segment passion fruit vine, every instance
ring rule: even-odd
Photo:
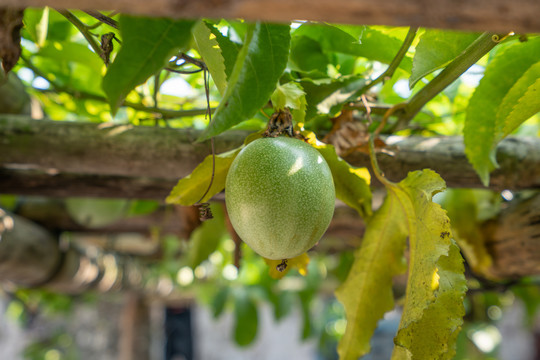
[[[228,172],[225,189],[226,205],[232,225],[242,240],[260,255],[268,259],[277,260],[289,259],[302,254],[314,246],[328,228],[334,211],[335,201],[335,190],[331,172],[326,162],[316,149],[302,141],[293,138],[277,137],[259,139],[250,143],[237,155]]]

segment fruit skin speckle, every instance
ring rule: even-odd
[[[227,175],[225,191],[227,209],[232,225],[242,240],[261,256],[274,260],[293,258],[309,250],[322,236],[330,224],[335,207],[335,190],[331,172],[326,162],[316,149],[300,140],[283,137],[258,139],[249,144],[241,151],[233,162]]]

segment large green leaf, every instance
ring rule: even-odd
[[[147,80],[151,76],[164,67],[171,56],[187,45],[191,39],[191,31],[194,21],[188,20],[176,20],[161,18],[138,17],[134,16],[122,15],[119,20],[120,28],[122,35],[122,45],[114,61],[109,67],[102,84],[104,90],[107,95],[112,111],[115,112],[122,103],[130,91]]]
[[[385,63],[389,63],[393,60],[403,41],[395,37],[383,32],[369,27],[361,26],[344,25],[334,26],[326,24],[307,24],[301,26],[294,32],[294,36],[306,36],[318,42],[324,52],[328,53],[333,52],[347,54],[367,58]],[[410,57],[406,56],[401,62],[400,67],[409,72],[411,71],[412,61]]]
[[[369,342],[378,322],[386,312],[394,307],[392,288],[392,277],[405,271],[403,255],[407,237],[410,244],[409,278],[403,316],[396,342],[396,359],[402,352],[412,354],[412,358],[424,359],[433,358],[451,358],[453,347],[463,314],[463,299],[465,291],[462,260],[450,238],[450,225],[445,213],[439,206],[431,202],[432,194],[444,190],[444,183],[438,175],[430,170],[410,172],[408,177],[398,184],[389,183],[385,184],[388,194],[383,204],[367,222],[366,231],[361,247],[355,253],[355,261],[344,284],[337,290],[336,295],[344,305],[347,317],[347,329],[337,349],[341,359],[356,359],[369,351]],[[429,336],[419,337],[413,332],[422,324],[429,326],[421,332],[429,332]]]
[[[224,95],[227,84],[227,78],[224,60],[223,56],[215,35],[211,32],[210,27],[207,23],[202,20],[193,27],[193,35],[198,51],[202,57],[220,93],[220,94]]]
[[[292,37],[291,42],[290,63],[289,65],[292,70],[305,72],[318,73],[321,77],[326,74],[329,61],[328,55],[324,53],[319,42],[307,36],[299,35]]]
[[[412,89],[419,80],[432,72],[445,66],[467,48],[479,35],[478,33],[461,32],[433,29],[426,29],[418,44],[414,55],[411,75],[409,81],[409,87]]]
[[[395,341],[396,345],[392,359],[452,359],[455,354],[455,343],[463,322],[462,318],[465,312],[463,302],[466,290],[463,261],[457,246],[451,237],[450,223],[445,211],[437,204],[431,202],[432,195],[445,189],[444,181],[430,169],[411,173],[400,185],[407,195],[412,206],[414,213],[406,213],[409,220],[409,272],[404,309],[399,329]]]
[[[222,191],[225,187],[226,178],[230,165],[242,148],[238,148],[222,154],[215,155],[215,171],[212,185],[206,196],[201,200],[209,185],[212,177],[213,160],[211,155],[207,156],[202,163],[197,166],[191,174],[179,180],[177,184],[166,199],[166,202],[176,204],[187,206],[193,205],[198,201],[204,202],[208,201],[211,197]]]
[[[204,140],[216,135],[245,120],[255,115],[257,111],[267,103],[274,89],[286,66],[289,52],[290,34],[290,26],[284,25],[257,23],[248,34],[246,41],[238,56],[232,73],[229,79],[227,90],[216,111],[213,120],[199,139]]]
[[[489,185],[489,174],[497,165],[495,157],[495,144],[500,139],[499,130],[496,125],[497,114],[506,95],[531,66],[537,63],[540,52],[540,38],[533,38],[528,41],[511,45],[498,52],[496,56],[489,64],[485,70],[485,74],[470,100],[466,113],[466,119],[464,127],[464,138],[466,155],[485,185]]]
[[[533,65],[524,73],[512,87],[503,100],[497,114],[497,122],[496,126],[497,132],[497,138],[507,136],[525,121],[540,111],[540,61]]]

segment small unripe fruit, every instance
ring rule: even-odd
[[[241,239],[260,255],[266,258],[276,260],[293,258],[305,252],[315,245],[329,226],[334,211],[335,201],[335,191],[331,172],[325,160],[316,149],[302,141],[292,138],[278,137],[258,139],[249,144],[237,155],[228,172],[225,189],[227,210],[232,224]]]

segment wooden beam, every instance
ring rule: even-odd
[[[72,122],[58,122],[43,120],[32,120],[28,117],[0,115],[0,193],[49,196],[86,196],[103,197],[164,199],[179,179],[189,174],[209,153],[209,145],[195,142],[199,132],[192,129],[179,129],[125,126],[107,126],[103,124]],[[419,137],[390,137],[386,140],[393,155],[383,154],[378,155],[381,168],[389,179],[396,181],[403,179],[409,171],[430,168],[438,172],[450,187],[483,187],[478,177],[466,159],[462,137],[423,138]],[[490,188],[496,190],[511,189],[515,190],[540,188],[540,140],[536,138],[520,138],[504,139],[497,148],[497,159],[501,167],[492,173]],[[228,132],[215,138],[217,153],[241,146],[247,132]],[[370,167],[366,153],[355,152],[344,159],[353,165]]]
[[[332,1],[320,0],[205,0],[192,1],[186,0],[157,0],[153,1],[139,0],[0,0],[0,6],[23,7],[41,7],[45,6],[91,10],[114,10],[126,13],[154,16],[193,18],[205,17],[210,18],[241,18],[245,19],[284,22],[294,20],[310,20],[341,23],[399,26],[417,26],[465,30],[484,31],[488,30],[502,32],[512,31],[519,32],[540,32],[540,3],[536,0],[523,0],[513,3],[503,0],[477,0],[456,3],[452,0],[411,0],[407,1],[395,0],[372,1],[366,0],[336,0]]]

